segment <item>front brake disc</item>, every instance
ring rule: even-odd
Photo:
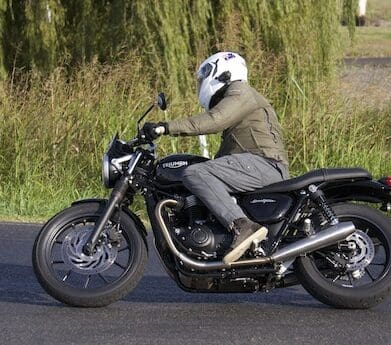
[[[84,226],[86,227],[76,228],[67,234],[63,241],[61,250],[63,261],[70,266],[78,273],[88,275],[101,273],[110,267],[114,262],[119,251],[105,240],[101,244],[97,245],[95,252],[90,256],[83,254],[83,247],[93,230],[93,226]]]

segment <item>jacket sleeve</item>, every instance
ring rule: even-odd
[[[221,132],[230,127],[235,125],[243,119],[246,115],[255,110],[257,105],[251,94],[244,92],[240,87],[232,85],[226,92],[223,99],[214,107],[208,111],[202,113],[188,118],[173,120],[168,122],[169,135],[175,135],[192,136],[206,134],[212,134]]]

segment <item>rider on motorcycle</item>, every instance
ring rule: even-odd
[[[160,134],[179,136],[192,136],[222,132],[222,141],[215,159],[186,167],[183,177],[183,184],[201,200],[226,228],[235,233],[231,249],[223,259],[226,263],[238,260],[250,246],[254,240],[261,241],[266,238],[267,229],[249,219],[235,202],[229,193],[239,193],[257,190],[266,185],[289,178],[287,154],[283,142],[281,128],[274,110],[267,100],[247,83],[247,69],[245,61],[240,55],[230,52],[220,52],[211,56],[202,63],[197,71],[199,102],[206,111],[193,117],[157,123],[146,123],[143,128],[145,135],[154,140]]]

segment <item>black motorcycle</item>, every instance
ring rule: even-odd
[[[385,214],[366,204],[377,203],[385,213],[391,209],[391,177],[375,182],[366,170],[357,168],[319,169],[294,178],[270,185],[256,191],[232,196],[250,218],[269,229],[268,238],[261,244],[255,241],[240,260],[225,264],[222,259],[229,249],[233,236],[225,229],[196,196],[192,195],[181,183],[181,175],[187,166],[208,160],[207,158],[186,154],[174,154],[157,161],[154,146],[140,128],[140,121],[153,109],[153,104],[138,122],[137,136],[129,142],[120,141],[116,134],[103,158],[103,184],[112,190],[109,200],[91,199],[77,201],[47,222],[36,239],[33,251],[33,267],[40,284],[52,296],[62,302],[73,306],[90,307],[105,306],[123,297],[135,288],[142,277],[147,260],[147,234],[152,236],[159,256],[169,276],[184,290],[191,292],[244,292],[269,291],[274,288],[291,286],[300,283],[309,293],[322,302],[335,307],[348,308],[366,308],[376,305],[389,296],[391,288],[391,221]],[[137,192],[144,196],[152,231],[148,233],[139,218],[129,209]],[[156,103],[163,111],[166,107],[164,95],[160,94]]]

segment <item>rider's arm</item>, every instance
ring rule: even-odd
[[[167,124],[169,135],[185,135],[189,136],[193,135],[210,134],[221,132],[226,129],[238,123],[248,114],[257,108],[257,103],[249,92],[243,91],[245,90],[238,85],[231,85],[226,92],[223,99],[214,107],[208,111],[202,113],[192,117],[169,121]]]

